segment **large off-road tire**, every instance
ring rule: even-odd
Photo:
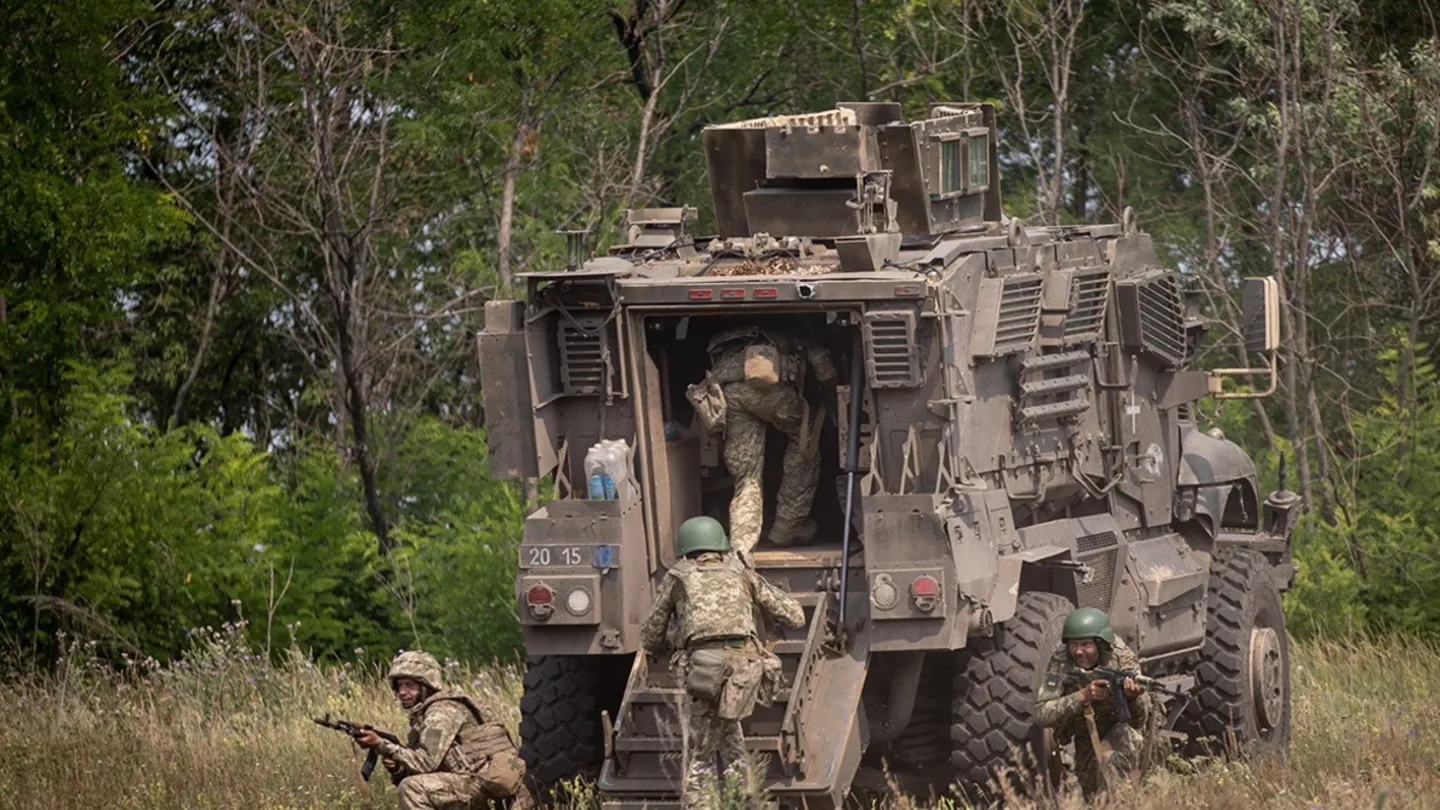
[[[595,663],[579,656],[532,656],[527,659],[521,710],[521,756],[526,764],[527,780],[539,800],[548,801],[554,787],[562,781],[578,777],[597,778],[603,755],[603,734],[599,718],[599,673]]]
[[[1194,698],[1176,725],[1190,736],[1192,750],[1255,756],[1284,755],[1288,749],[1291,724],[1290,675],[1287,639],[1280,590],[1263,555],[1246,548],[1220,551],[1211,563],[1206,636],[1194,673],[1197,682]]]
[[[1074,606],[1069,600],[1056,594],[1033,592],[1019,595],[1015,616],[1004,623],[994,637],[979,641],[959,652],[952,690],[951,758],[957,780],[963,789],[976,796],[987,794],[1000,768],[1018,766],[1034,770],[1045,734],[1033,724],[1033,708],[1050,657],[1059,644],[1064,620]]]

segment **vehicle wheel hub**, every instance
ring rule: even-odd
[[[1250,643],[1250,676],[1257,718],[1262,728],[1274,728],[1280,724],[1284,706],[1284,689],[1283,666],[1280,639],[1275,630],[1267,627],[1252,628]]]

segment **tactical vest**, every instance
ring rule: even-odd
[[[754,597],[742,563],[732,554],[724,557],[682,561],[670,570],[670,575],[678,578],[684,597],[683,608],[679,611],[680,637],[685,645],[719,637],[754,637],[757,632],[754,615]]]
[[[460,703],[472,716],[463,723],[449,749],[443,755],[438,771],[473,775],[479,773],[491,758],[499,754],[516,751],[516,747],[506,728],[501,723],[487,722],[480,708],[467,696],[459,693],[437,692],[411,710],[411,746],[417,744],[425,715],[432,706],[444,701]]]

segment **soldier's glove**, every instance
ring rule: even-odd
[[[708,378],[686,388],[686,398],[691,403],[702,426],[708,433],[720,433],[725,425],[727,403],[721,387]]]

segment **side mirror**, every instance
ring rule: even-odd
[[[1267,353],[1276,351],[1280,344],[1280,305],[1278,284],[1272,276],[1245,279],[1242,298],[1242,333],[1247,352]]]
[[[1246,278],[1242,298],[1242,314],[1241,333],[1247,352],[1267,354],[1267,368],[1236,368],[1216,369],[1208,372],[1208,391],[1215,399],[1254,399],[1263,398],[1273,393],[1277,386],[1277,350],[1280,345],[1280,303],[1278,283],[1273,277]],[[1268,375],[1269,381],[1267,389],[1261,392],[1224,392],[1223,383],[1224,377],[1258,375]]]

